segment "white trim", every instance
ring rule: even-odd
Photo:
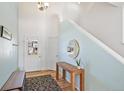
[[[124,57],[121,56],[109,47],[101,41],[88,32],[86,31],[84,31],[84,29],[78,25],[78,24],[73,21],[69,19],[68,21],[74,25],[82,32],[90,39],[96,43],[100,46],[107,52],[115,58],[121,63],[124,64]]]
[[[122,42],[124,45],[124,5],[122,8]]]

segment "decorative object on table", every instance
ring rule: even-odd
[[[36,40],[31,40],[33,41],[28,41],[28,55],[37,55],[38,53],[38,41]]]
[[[77,68],[80,69],[81,67],[80,68],[81,59],[80,57],[80,59],[76,59]]]
[[[1,25],[0,26],[0,37],[10,40],[12,39],[12,34],[9,32],[7,28]]]
[[[52,77],[51,75],[46,75],[44,76],[40,76],[36,77],[26,78],[24,87],[24,91],[62,91],[62,90],[57,83]]]
[[[74,40],[70,40],[67,48],[67,52],[68,52],[70,57],[72,58],[76,58],[79,54],[80,48],[79,44],[77,40],[73,39]]]

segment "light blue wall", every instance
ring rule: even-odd
[[[67,51],[66,53],[68,43],[70,40],[75,39],[79,42],[80,46],[80,53],[78,57],[82,59],[81,66],[85,68],[85,90],[124,90],[124,65],[117,61],[114,57],[109,54],[103,49],[93,41],[91,40],[81,31],[74,25],[67,21],[65,21],[60,24],[60,28],[59,49],[59,56],[61,60],[65,61],[74,65],[76,65],[75,61],[71,58],[69,57]],[[77,82],[79,82],[77,76]],[[67,75],[68,77],[66,78],[69,78],[69,75]]]
[[[0,25],[1,25],[5,26],[8,30],[8,31],[12,33],[13,37],[12,41],[10,41],[6,39],[4,39],[0,37],[0,89],[9,77],[13,71],[17,69],[17,47],[13,46],[12,45],[12,44],[17,42],[17,29],[18,31],[17,27],[18,28],[17,24],[18,26],[17,15],[17,3],[0,3]]]

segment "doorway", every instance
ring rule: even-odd
[[[28,72],[32,71],[45,70],[49,69],[51,70],[55,70],[56,64],[57,61],[58,63],[58,32],[59,28],[58,19],[56,17],[52,16],[45,18],[44,21],[46,22],[44,22],[40,20],[32,20],[32,18],[29,22],[27,19],[26,23],[24,20],[24,23],[21,23],[21,27],[23,28],[23,32],[24,32],[22,40],[23,42],[23,66],[25,71]],[[33,46],[37,46],[37,48],[38,49],[33,49]],[[35,42],[37,41],[37,45],[32,43]],[[36,50],[38,51],[36,52],[35,50]],[[33,51],[33,53],[29,53],[32,52]],[[35,23],[37,24],[34,24]]]

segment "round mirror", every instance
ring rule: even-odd
[[[78,41],[74,39],[74,40],[69,41],[69,44],[67,48],[67,52],[68,52],[70,57],[72,58],[76,58],[79,54],[80,48]]]

